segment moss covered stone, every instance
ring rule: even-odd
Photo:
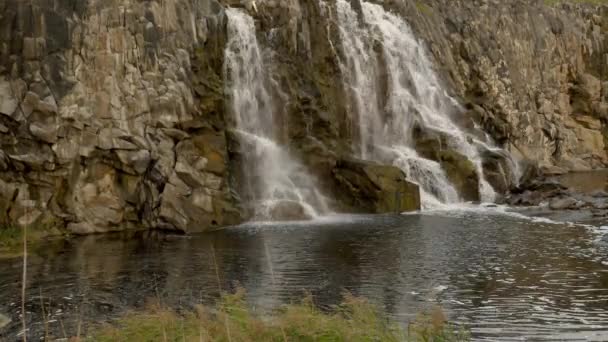
[[[374,213],[394,213],[420,210],[420,194],[418,186],[406,180],[406,176],[402,170],[393,166],[382,165],[365,161],[351,159],[338,161],[333,171],[334,177],[339,185],[340,194],[338,199],[355,211],[362,211]]]

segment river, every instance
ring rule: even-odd
[[[90,236],[52,243],[32,255],[29,264],[27,314],[30,340],[36,340],[43,332],[41,303],[51,307],[50,329],[57,335],[75,333],[79,323],[106,321],[127,311],[144,307],[147,300],[156,298],[173,307],[187,309],[200,302],[212,304],[220,292],[243,287],[252,306],[263,312],[297,300],[309,292],[321,307],[328,308],[340,302],[344,291],[368,298],[380,307],[394,320],[406,324],[422,311],[440,305],[451,321],[467,327],[475,340],[608,340],[608,237],[603,229],[528,219],[494,209],[478,209],[433,211],[420,214],[376,216],[338,216],[300,223],[249,224],[200,235],[184,236],[156,233],[143,233],[133,236],[114,235]],[[16,340],[20,331],[20,293],[21,259],[0,259],[0,311],[14,320],[0,334],[0,338]]]

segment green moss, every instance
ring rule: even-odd
[[[451,183],[452,183],[462,198],[466,201],[473,201],[475,202],[480,200],[479,187],[479,178],[475,164],[463,155],[450,149],[436,151],[438,159],[438,161],[441,165]]]
[[[11,226],[11,227],[0,228],[0,253],[4,252],[7,253],[13,253],[22,247],[23,232],[21,228]]]
[[[0,258],[8,258],[21,256],[23,252],[23,235],[24,231],[23,228],[14,226],[9,226],[5,227],[0,227]],[[51,236],[56,236],[61,235],[64,233],[54,226],[46,225],[41,225],[34,227],[28,227],[27,234],[27,244],[30,249],[38,246],[41,241]]]
[[[432,8],[426,4],[420,1],[416,1],[416,4],[415,2],[416,7],[421,14],[427,15],[431,15],[432,13]]]
[[[212,315],[209,310],[201,306],[197,307],[196,311],[180,315],[173,311],[154,305],[144,312],[130,313],[113,324],[94,329],[88,336],[88,341],[215,341],[385,341],[466,341],[470,338],[466,332],[458,330],[446,323],[442,314],[421,315],[419,319],[411,325],[407,332],[385,319],[376,308],[364,300],[350,296],[345,296],[344,302],[336,308],[333,313],[324,313],[317,309],[310,298],[304,299],[301,303],[286,306],[271,317],[263,319],[247,308],[243,290],[234,295],[224,296]]]

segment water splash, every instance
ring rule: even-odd
[[[268,84],[273,83],[266,75],[261,51],[257,39],[253,18],[241,10],[228,8],[226,12],[228,19],[228,40],[225,55],[224,72],[231,109],[234,115],[237,129],[236,133],[245,152],[241,151],[245,159],[244,170],[246,184],[245,196],[254,213],[254,219],[262,220],[275,219],[294,219],[313,218],[329,211],[324,198],[317,189],[313,178],[302,164],[293,159],[287,150],[278,143],[279,129],[276,124],[273,105]]]
[[[456,190],[449,181],[446,174],[438,162],[420,157],[415,150],[406,146],[396,146],[386,147],[380,146],[377,155],[382,154],[381,159],[387,161],[400,168],[405,172],[408,179],[415,180],[420,187],[421,203],[423,209],[431,209],[440,207],[442,203],[453,203],[460,202],[460,198]]]
[[[342,47],[344,54],[341,64],[344,83],[359,125],[359,149],[361,158],[392,163],[405,171],[409,179],[419,184],[421,188],[423,207],[432,207],[440,203],[453,203],[462,201],[438,163],[421,157],[414,148],[413,134],[415,127],[421,127],[426,131],[437,132],[447,138],[448,147],[463,155],[472,162],[480,179],[479,190],[482,203],[495,201],[495,191],[484,178],[479,148],[490,144],[475,139],[467,134],[450,119],[450,114],[460,109],[458,103],[448,95],[432,68],[432,64],[426,55],[424,46],[416,39],[411,29],[403,19],[385,10],[382,6],[362,1],[362,16],[358,15],[347,0],[337,0],[338,23]]]

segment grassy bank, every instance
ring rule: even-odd
[[[22,228],[14,226],[10,226],[6,227],[0,227],[0,258],[17,257],[21,256],[23,253],[23,237],[24,231]],[[45,238],[62,235],[62,232],[54,228],[38,228],[28,227],[27,236],[27,241],[28,247],[34,247]]]
[[[133,312],[117,320],[111,325],[96,328],[89,332],[87,341],[113,342],[120,341],[321,341],[468,341],[467,333],[448,324],[439,310],[427,315],[423,315],[406,329],[402,329],[399,325],[390,323],[368,301],[350,296],[345,296],[344,302],[331,313],[326,313],[317,309],[309,297],[300,303],[286,306],[271,316],[263,319],[250,310],[246,304],[244,293],[241,291],[234,295],[224,296],[218,306],[212,309],[201,306],[196,307],[195,311],[182,314],[154,305],[142,312]]]

